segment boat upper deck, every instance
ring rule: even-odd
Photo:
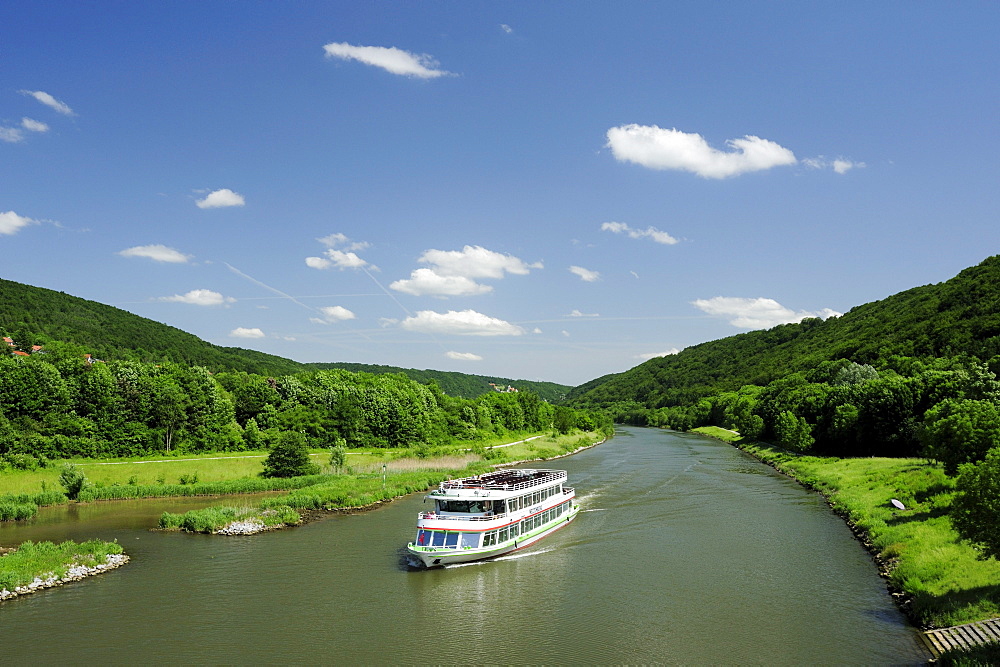
[[[567,472],[562,470],[530,469],[506,469],[466,478],[445,481],[440,484],[439,490],[446,493],[467,490],[518,491],[541,486],[555,484],[567,480]]]

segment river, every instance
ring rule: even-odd
[[[123,569],[0,604],[3,659],[11,664],[104,663],[573,664],[747,664],[794,665],[810,663],[916,664],[927,660],[915,631],[893,605],[869,556],[821,498],[730,446],[698,435],[625,427],[608,443],[545,465],[566,469],[584,508],[577,520],[535,546],[499,560],[426,571],[407,568],[402,549],[412,537],[422,495],[409,496],[370,512],[333,516],[299,527],[245,538],[150,532],[161,512],[206,504],[204,499],[97,503],[79,508],[46,508],[35,521],[0,526],[0,546],[32,539],[118,539],[132,559]]]

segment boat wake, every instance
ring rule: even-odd
[[[513,560],[540,555],[553,551],[553,549],[543,549],[545,550],[532,551],[521,553],[516,553],[483,560],[449,564],[443,566],[444,569],[451,569],[472,566],[482,566],[494,562]]]

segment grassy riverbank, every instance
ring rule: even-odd
[[[26,520],[35,514],[39,506],[69,502],[58,482],[63,463],[75,464],[88,478],[77,499],[82,502],[198,495],[238,495],[274,491],[302,491],[249,509],[241,509],[241,520],[260,521],[270,527],[275,521],[274,507],[286,505],[303,510],[361,507],[436,485],[441,479],[466,473],[473,466],[495,465],[517,461],[555,458],[601,439],[598,434],[578,432],[570,435],[526,434],[485,442],[459,442],[431,449],[373,449],[349,451],[343,471],[334,471],[329,464],[329,450],[312,451],[313,460],[326,470],[324,474],[291,478],[260,478],[266,453],[221,453],[200,455],[159,456],[153,459],[110,460],[72,460],[36,470],[8,470],[0,474],[0,520]],[[188,517],[166,519],[165,527],[211,532],[223,526],[224,514],[207,509]],[[288,514],[282,514],[284,523],[295,523]],[[386,489],[381,489],[383,470],[387,477]]]
[[[81,543],[66,541],[58,544],[51,542],[25,542],[15,550],[0,556],[0,590],[14,591],[18,587],[31,584],[37,577],[63,579],[74,566],[94,567],[105,563],[108,556],[121,554],[123,550],[121,546],[115,542],[107,542],[99,540],[91,540]]]
[[[733,432],[711,427],[694,430],[729,442],[824,495],[835,510],[846,518],[880,563],[893,591],[901,594],[901,606],[915,624],[926,627],[945,627],[1000,616],[1000,562],[977,559],[978,551],[960,541],[946,514],[954,493],[954,480],[944,474],[940,466],[921,459],[862,458],[846,459],[797,455],[763,443],[747,442]],[[891,499],[900,500],[906,509],[901,511],[892,505]]]
[[[210,533],[222,531],[236,522],[257,523],[265,529],[279,527],[283,523],[274,516],[277,510],[287,517],[284,525],[299,523],[301,515],[312,511],[368,508],[389,500],[437,486],[444,479],[482,473],[494,466],[527,460],[556,458],[593,444],[601,439],[598,434],[578,434],[558,436],[547,435],[488,450],[481,456],[475,453],[460,453],[432,458],[406,458],[372,466],[369,471],[327,476],[313,484],[291,491],[287,494],[264,499],[254,507],[239,508],[239,519],[231,513],[235,508],[211,507],[180,514],[164,513],[160,521],[160,528]],[[296,511],[293,516],[286,513],[290,509]]]
[[[231,495],[296,489],[321,484],[339,475],[329,464],[330,450],[311,451],[312,460],[325,470],[325,475],[285,479],[259,477],[267,452],[212,453],[199,455],[181,454],[142,459],[71,459],[33,470],[0,470],[0,520],[22,520],[32,517],[40,506],[69,502],[58,482],[62,464],[74,464],[86,475],[87,483],[77,499],[84,501],[202,495]],[[428,449],[399,448],[354,450],[347,452],[345,470],[353,473],[380,472],[384,466],[391,470],[456,470],[476,461],[499,463],[514,460],[553,458],[581,439],[600,437],[595,434],[578,433],[569,435],[527,434],[488,441],[464,442]]]

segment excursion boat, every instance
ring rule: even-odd
[[[416,539],[406,546],[411,559],[428,568],[495,557],[530,545],[565,525],[577,516],[580,508],[575,498],[575,489],[563,485],[567,480],[567,471],[536,469],[506,469],[471,477],[443,482],[424,498],[434,502],[434,509],[418,514]]]

